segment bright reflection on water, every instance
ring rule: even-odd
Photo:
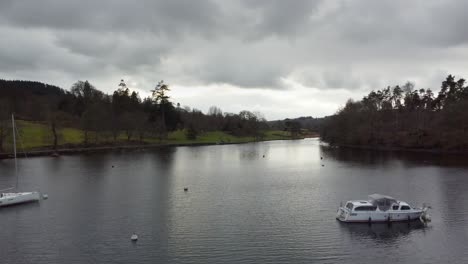
[[[20,185],[23,190],[39,189],[50,198],[37,204],[0,208],[0,263],[292,263],[468,263],[468,157],[413,153],[387,153],[356,150],[340,150],[321,146],[318,140],[309,140],[268,142],[237,145],[167,148],[136,152],[24,159],[19,161],[21,170]],[[341,224],[334,219],[337,206],[343,200],[367,198],[367,194],[378,192],[390,195],[418,206],[425,202],[432,205],[433,222],[427,227],[417,223],[350,225]],[[15,184],[13,160],[2,160],[0,164],[0,189]],[[129,238],[134,231],[139,234],[139,242],[132,244]]]

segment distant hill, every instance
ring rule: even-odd
[[[307,129],[312,132],[319,132],[321,129],[322,125],[327,117],[320,118],[316,118],[309,116],[304,117],[292,118],[287,118],[283,120],[281,120],[269,121],[268,123],[272,129],[279,130],[285,130],[289,127],[291,123],[295,123],[299,124],[300,128],[303,129]]]
[[[6,80],[0,79],[0,98],[8,97],[24,95],[45,96],[49,95],[53,95],[60,96],[65,94],[66,92],[65,90],[59,87],[52,85],[34,81],[12,80]]]
[[[55,103],[60,102],[61,104],[68,103],[74,99],[72,95],[67,91],[57,86],[35,81],[9,80],[0,79],[0,106],[4,110],[3,113],[8,112],[13,112],[19,118],[27,120],[44,120],[44,109],[53,102]]]

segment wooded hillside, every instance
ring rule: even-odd
[[[4,143],[11,130],[10,123],[11,113],[15,113],[17,119],[40,122],[47,125],[51,139],[51,145],[56,148],[65,128],[74,128],[80,130],[83,135],[82,144],[86,145],[100,143],[102,138],[112,138],[116,143],[124,134],[127,141],[135,141],[144,142],[147,137],[156,138],[160,140],[166,139],[170,133],[177,130],[182,131],[188,140],[195,140],[199,134],[212,131],[219,131],[237,137],[251,137],[255,140],[262,140],[265,136],[264,131],[269,127],[261,114],[245,110],[238,113],[225,113],[218,107],[214,106],[205,114],[199,110],[171,102],[169,85],[161,81],[154,88],[150,97],[141,99],[139,94],[129,89],[123,80],[119,84],[116,90],[110,95],[103,93],[87,81],[77,81],[67,90],[51,85],[38,82],[24,81],[12,81],[0,80],[0,152],[4,151]]]
[[[359,101],[349,100],[343,108],[339,110],[337,114],[327,119],[321,131],[321,139],[333,145],[344,145],[367,146],[380,148],[385,147],[431,149],[462,150],[468,150],[468,87],[464,79],[457,79],[450,74],[442,83],[440,91],[435,96],[431,89],[414,89],[414,85],[410,83],[400,86],[388,87],[382,90],[373,91]]]

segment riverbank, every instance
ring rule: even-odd
[[[103,132],[87,132],[87,144],[85,144],[85,132],[77,128],[63,127],[57,129],[58,140],[57,149],[54,151],[52,134],[49,125],[43,122],[20,120],[16,121],[19,134],[17,142],[18,157],[33,156],[54,156],[68,154],[88,153],[106,151],[120,151],[171,146],[194,146],[215,145],[244,143],[262,141],[300,139],[317,135],[312,133],[301,135],[299,137],[292,137],[290,133],[286,131],[276,130],[267,130],[261,131],[261,137],[243,136],[236,136],[224,131],[207,131],[199,132],[196,138],[192,140],[187,138],[185,130],[178,130],[169,132],[166,138],[161,139],[156,137],[155,135],[147,134],[141,139],[134,133],[129,136],[127,133],[121,132],[117,135]],[[7,136],[3,143],[3,151],[0,151],[0,159],[13,158],[13,147],[12,136]]]
[[[305,137],[293,138],[286,131],[263,131],[263,137],[260,139],[252,137],[237,137],[221,131],[213,131],[202,133],[196,139],[192,140],[187,139],[183,130],[174,131],[170,133],[166,139],[160,139],[152,137],[148,137],[141,141],[133,140],[125,140],[121,134],[115,141],[110,137],[97,137],[91,134],[90,139],[95,143],[89,144],[82,143],[81,132],[77,130],[65,129],[62,133],[62,137],[56,150],[50,144],[50,137],[44,137],[44,129],[37,124],[26,123],[27,126],[23,126],[21,140],[25,142],[18,143],[18,157],[49,156],[69,155],[76,154],[112,151],[141,150],[145,149],[167,147],[190,146],[222,145],[277,140],[283,140],[302,139]],[[0,152],[0,159],[6,159],[13,158],[13,154],[11,142],[7,142],[10,151]]]

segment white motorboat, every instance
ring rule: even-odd
[[[40,201],[40,193],[35,191],[33,192],[5,192],[0,193],[0,207],[29,202]],[[15,170],[16,182],[15,190],[18,190],[18,168],[17,164],[16,143],[16,129],[15,124],[14,117],[12,114],[13,141],[14,145]],[[10,188],[6,190],[10,190],[14,188]]]
[[[345,206],[340,206],[338,209],[336,218],[340,221],[345,222],[366,222],[370,223],[375,222],[386,222],[405,221],[420,220],[424,222],[430,221],[430,217],[427,211],[429,207],[424,206],[421,208],[415,208],[403,201],[399,201],[392,197],[379,194],[373,194],[368,196],[368,200],[351,200],[346,202]]]

